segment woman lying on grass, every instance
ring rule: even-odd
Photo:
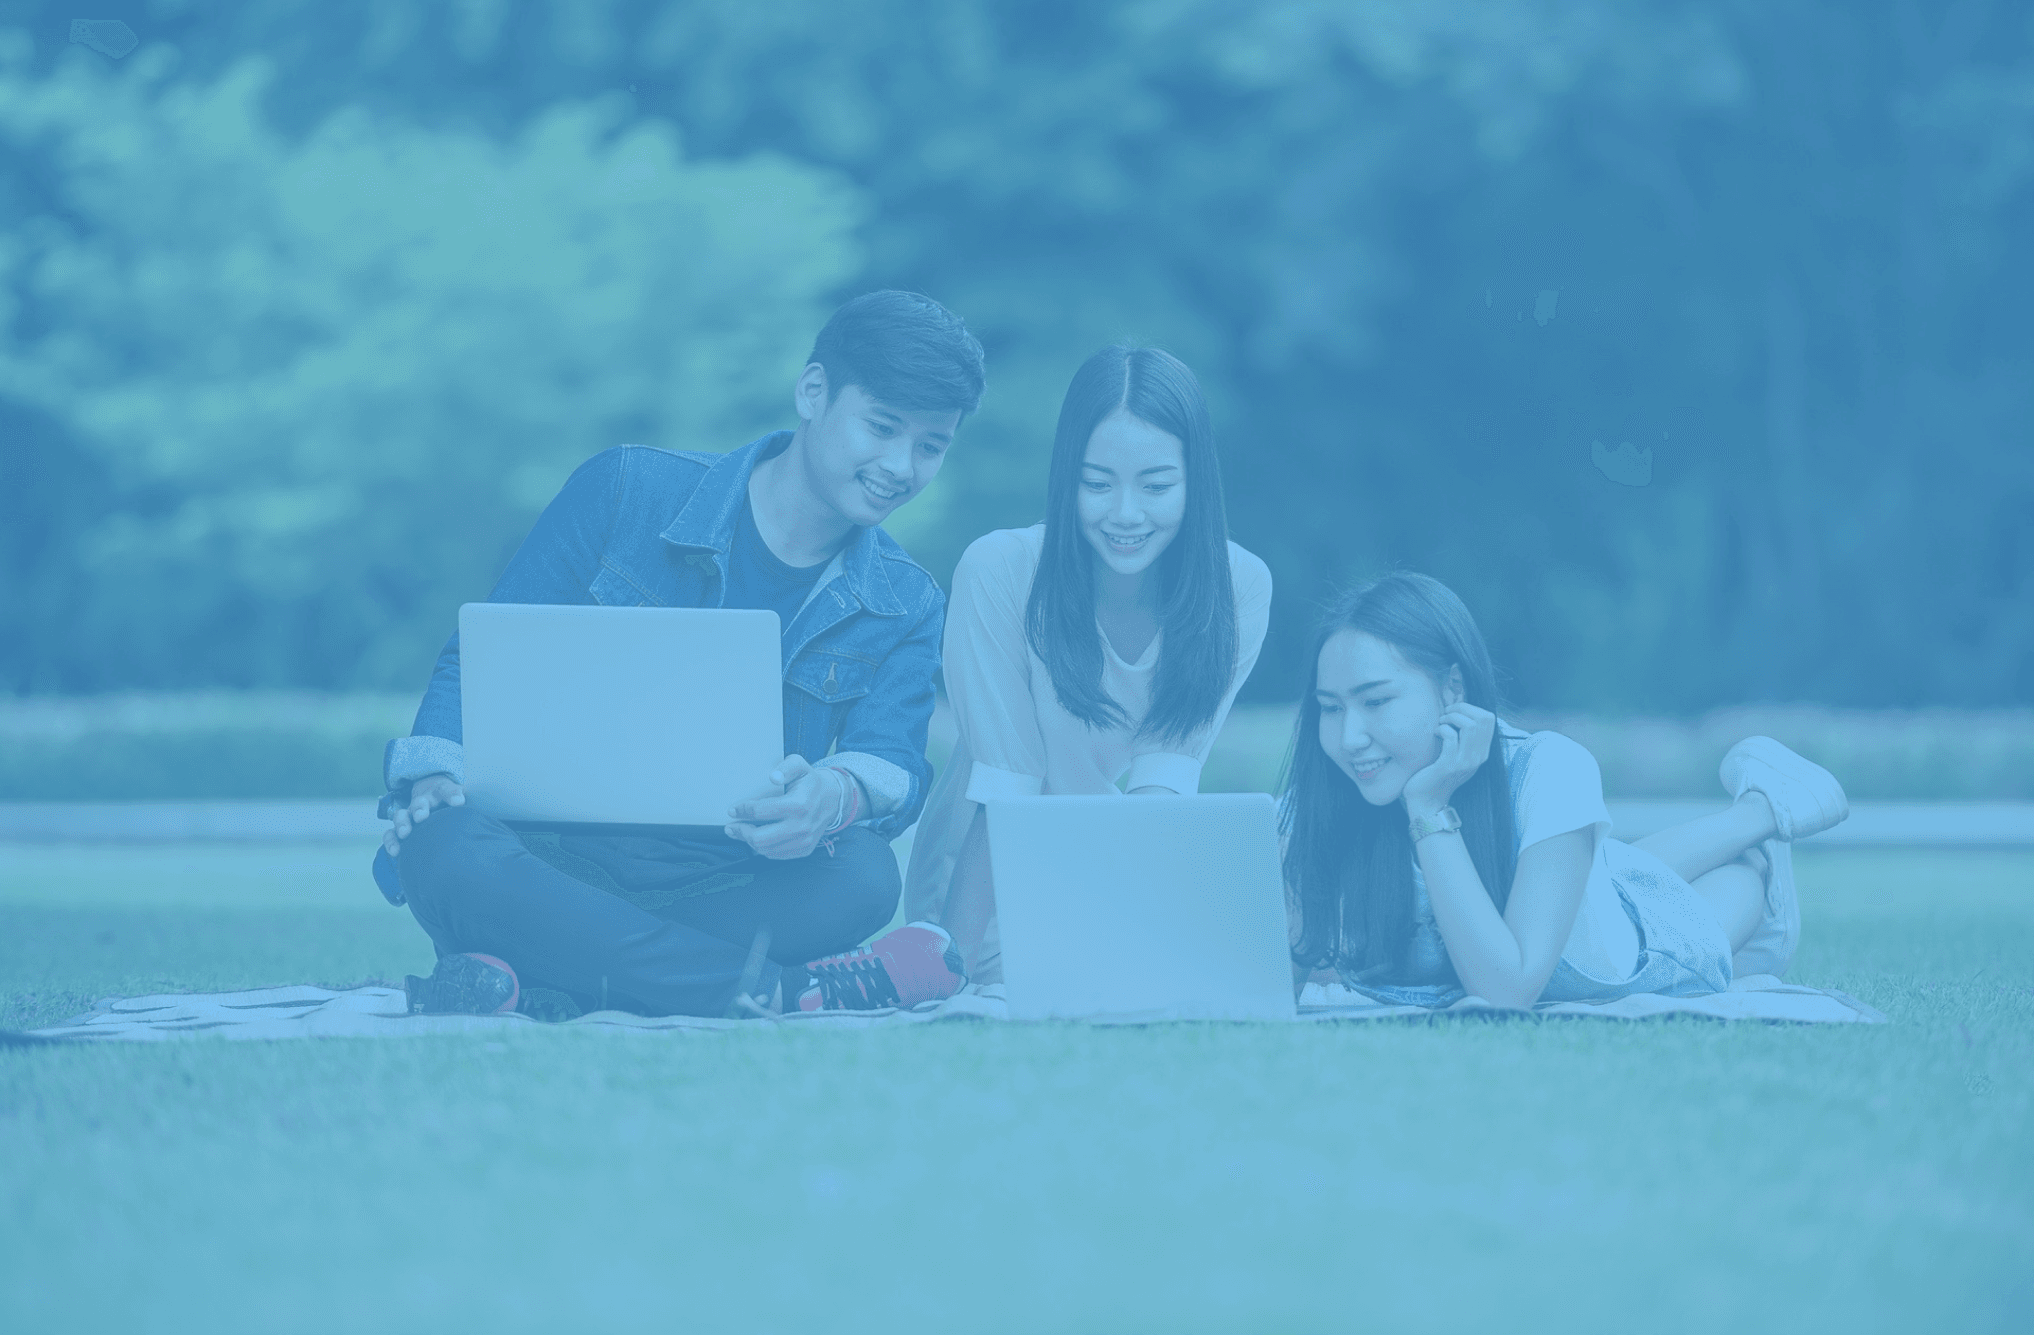
[[[1498,720],[1494,672],[1480,631],[1458,596],[1430,576],[1395,572],[1346,595],[1331,609],[1315,645],[1313,685],[1302,704],[1283,816],[1286,879],[1296,907],[1296,970],[1332,969],[1347,986],[1376,999],[1444,1007],[1466,993],[1506,1007],[1541,1001],[1604,1001],[1635,993],[1685,995],[1724,991],[1735,977],[1786,972],[1800,933],[1788,842],[1834,826],[1849,814],[1843,789],[1829,773],[1768,738],[1747,738],[1728,751],[1719,774],[1735,805],[1630,844],[1611,839],[1597,762],[1581,745],[1555,732],[1524,733]]]

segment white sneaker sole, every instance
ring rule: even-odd
[[[1764,794],[1773,808],[1780,840],[1791,841],[1822,832],[1846,820],[1850,810],[1842,786],[1829,771],[1768,737],[1754,736],[1741,741],[1727,752],[1719,768],[1719,779],[1734,799],[1753,789]]]

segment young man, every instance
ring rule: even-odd
[[[393,904],[407,903],[440,955],[432,977],[409,984],[412,1010],[486,1012],[513,1008],[523,984],[564,992],[582,1008],[616,1007],[648,1014],[749,1014],[800,1002],[807,961],[849,950],[891,919],[901,886],[889,841],[917,818],[931,771],[924,754],[945,604],[936,582],[877,526],[936,476],[961,420],[977,407],[984,386],[983,351],[958,317],[920,294],[884,290],[849,301],[823,328],[793,392],[799,424],[724,455],[620,446],[581,465],[537,522],[489,597],[496,602],[775,609],[782,620],[785,760],[756,786],[769,794],[737,807],[724,831],[691,835],[637,828],[514,829],[464,803],[458,641],[456,632],[441,654],[410,736],[390,742],[385,761],[387,831],[375,878]],[[942,946],[920,928],[904,939],[931,952],[920,967],[939,972]]]

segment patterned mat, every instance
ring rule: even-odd
[[[778,1018],[742,1020],[676,1016],[650,1017],[605,1010],[554,1024],[520,1016],[410,1016],[400,989],[369,987],[341,990],[293,986],[217,994],[171,994],[102,1000],[92,1011],[19,1038],[61,1042],[168,1041],[205,1037],[257,1040],[322,1037],[378,1038],[444,1034],[502,1033],[531,1027],[610,1033],[714,1032],[780,1025],[840,1029],[1008,1018],[1000,987],[973,990],[908,1011],[800,1013]],[[1685,998],[1641,995],[1603,1004],[1548,1004],[1535,1008],[1532,1015],[1640,1020],[1669,1016],[1807,1023],[1884,1023],[1883,1014],[1839,992],[1789,985],[1769,975],[1738,980],[1727,993]],[[1302,997],[1298,1019],[1311,1022],[1409,1018],[1439,1014],[1418,1007],[1377,1005],[1334,985],[1309,984]],[[1447,1009],[1447,1014],[1523,1014],[1468,998]],[[1176,1018],[1159,1015],[1105,1018],[1101,1024],[1162,1023]]]

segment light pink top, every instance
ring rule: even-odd
[[[945,631],[942,668],[959,732],[954,752],[936,779],[916,833],[904,895],[909,919],[936,917],[945,900],[955,859],[978,804],[993,798],[1045,794],[1102,794],[1154,785],[1184,794],[1197,792],[1202,766],[1241,686],[1256,662],[1268,624],[1272,580],[1263,561],[1231,541],[1229,547],[1239,649],[1237,665],[1215,717],[1187,739],[1138,737],[1136,728],[1148,710],[1163,638],[1162,631],[1134,663],[1123,660],[1103,634],[1103,688],[1132,723],[1112,728],[1092,728],[1061,707],[1046,667],[1028,644],[1024,617],[1043,545],[1044,526],[990,532],[970,545],[955,571]]]

